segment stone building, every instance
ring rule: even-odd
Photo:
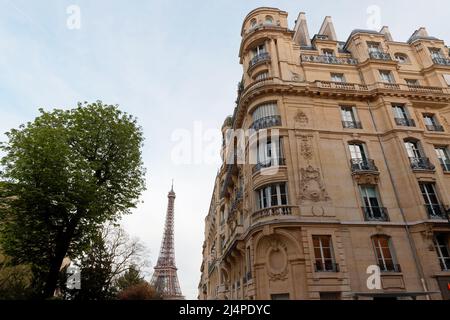
[[[326,17],[318,33],[310,38],[305,14],[300,12],[293,29],[288,27],[287,13],[277,8],[254,9],[243,20],[239,58],[244,70],[233,116],[226,118],[223,126],[224,142],[222,156],[224,161],[216,178],[209,211],[205,220],[205,236],[199,293],[201,299],[450,299],[450,225],[447,213],[450,197],[450,66],[449,49],[442,40],[429,35],[424,27],[416,30],[407,42],[395,42],[387,26],[378,31],[355,29],[344,42],[337,39],[331,17]],[[249,133],[243,143],[234,133],[239,129]],[[252,162],[250,154],[256,149],[256,161]]]

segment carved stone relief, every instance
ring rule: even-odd
[[[301,168],[301,172],[300,189],[301,187],[300,196],[300,200],[310,200],[316,202],[329,200],[329,197],[325,189],[325,187],[322,181],[319,169],[313,168],[310,164],[307,168]]]
[[[294,119],[296,123],[297,124],[301,126],[307,125],[309,122],[309,120],[306,114],[302,111],[298,111]]]
[[[310,135],[301,135],[300,138],[301,141],[300,150],[302,157],[306,160],[312,160],[313,156],[313,148],[311,142],[312,136]]]
[[[286,280],[288,272],[288,263],[287,248],[285,244],[278,239],[271,239],[267,255],[267,272],[270,280],[275,281]]]

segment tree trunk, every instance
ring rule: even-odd
[[[59,275],[63,260],[65,258],[71,242],[77,225],[80,219],[81,215],[78,213],[78,217],[74,218],[71,222],[67,228],[67,230],[56,237],[56,248],[54,257],[50,260],[50,267],[44,287],[42,295],[44,299],[52,298],[54,295],[57,286]]]

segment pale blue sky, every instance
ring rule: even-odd
[[[389,25],[395,40],[404,41],[420,26],[426,26],[430,34],[447,41],[450,37],[448,26],[450,6],[447,0],[407,1],[218,1],[135,0],[131,1],[95,0],[76,1],[54,0],[0,0],[0,133],[34,118],[38,108],[73,107],[77,101],[92,101],[100,99],[106,103],[119,104],[122,109],[138,117],[146,136],[144,158],[148,173],[148,189],[141,198],[145,201],[131,216],[124,219],[128,232],[141,238],[150,249],[149,261],[156,262],[162,233],[168,192],[171,179],[175,178],[176,204],[176,248],[180,282],[184,294],[189,298],[196,298],[199,278],[204,225],[203,220],[208,208],[217,164],[176,165],[171,160],[171,151],[174,145],[170,135],[177,129],[193,130],[195,121],[199,121],[205,129],[220,128],[224,117],[233,111],[237,82],[241,79],[242,70],[237,58],[242,20],[249,11],[259,6],[275,6],[288,12],[291,29],[299,11],[306,11],[311,37],[317,32],[325,16],[332,15],[339,39],[345,41],[353,28],[367,28],[367,7],[377,4],[381,9],[381,25]],[[69,30],[66,26],[68,5],[78,5],[81,10],[81,30]]]

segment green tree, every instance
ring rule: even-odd
[[[8,141],[0,147],[7,154],[0,160],[4,169],[0,176],[7,182],[0,198],[0,244],[5,252],[18,264],[31,264],[35,280],[35,285],[40,297],[48,298],[53,296],[62,262],[65,256],[77,256],[89,247],[90,240],[105,221],[117,221],[122,214],[126,214],[136,205],[139,196],[144,189],[144,170],[141,158],[141,149],[143,141],[143,134],[134,117],[120,111],[117,106],[106,105],[99,101],[91,104],[85,103],[71,110],[62,110],[56,109],[51,112],[46,112],[40,109],[40,115],[33,121],[7,132]]]
[[[117,290],[122,291],[126,289],[135,285],[139,284],[144,281],[144,277],[141,274],[140,270],[135,265],[131,265],[127,271],[121,276],[117,279],[115,283],[115,288],[116,286]]]

